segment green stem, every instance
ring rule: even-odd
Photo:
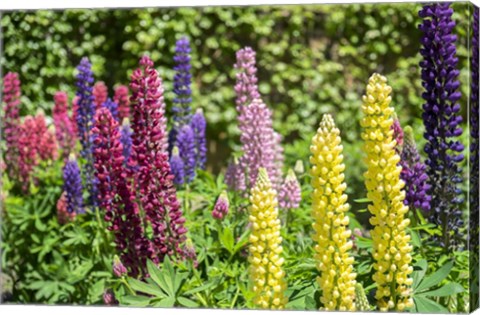
[[[121,279],[121,282],[125,285],[132,295],[136,295],[136,293],[131,287],[125,279],[123,276]]]

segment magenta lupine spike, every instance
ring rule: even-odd
[[[20,121],[19,120],[19,109],[21,93],[20,86],[20,81],[17,73],[8,72],[3,79],[3,99],[4,103],[3,132],[3,136],[6,142],[5,163],[7,167],[9,177],[12,179],[17,178],[18,174],[19,153],[18,142]]]
[[[123,121],[124,118],[129,118],[130,116],[130,105],[128,93],[129,93],[128,88],[128,87],[124,85],[120,85],[115,89],[115,93],[113,98],[114,102],[118,104],[119,120],[119,121]]]
[[[245,174],[244,170],[240,164],[238,158],[234,157],[228,165],[225,176],[225,182],[231,191],[235,191],[242,192],[246,190]]]
[[[94,84],[92,95],[93,93],[95,107],[98,109],[102,106],[102,104],[106,102],[108,97],[108,89],[104,82],[100,81]]]
[[[112,116],[110,111],[106,108],[101,108],[96,112],[92,132],[94,139],[94,150],[93,155],[94,159],[95,175],[98,180],[98,198],[101,206],[105,211],[105,220],[110,224],[107,228],[114,233],[116,246],[123,263],[129,270],[129,275],[135,277],[146,273],[146,258],[151,259],[154,255],[153,246],[145,236],[139,209],[135,200],[135,187],[133,187],[123,163],[123,147],[120,141],[120,132],[118,128],[118,123]]]
[[[55,127],[55,135],[59,146],[62,150],[63,157],[66,159],[69,155],[74,149],[76,141],[76,132],[74,124],[72,118],[68,114],[68,97],[66,93],[60,91],[55,94],[54,98],[53,119]]]
[[[282,186],[280,187],[278,196],[280,208],[287,209],[295,209],[299,207],[301,200],[301,188],[293,170],[289,169],[288,173]]]
[[[240,159],[240,163],[247,173],[247,187],[251,187],[255,184],[259,169],[262,167],[266,168],[268,175],[272,177],[276,176],[275,163],[275,153],[274,149],[275,141],[274,131],[272,127],[272,115],[270,110],[260,99],[256,99],[250,104],[244,107],[243,113],[239,115],[238,119],[241,132],[240,140],[242,144],[243,155]]]
[[[216,219],[218,220],[222,220],[228,213],[229,209],[229,201],[228,196],[226,191],[222,191],[222,192],[219,196],[215,204],[212,212],[212,216]]]
[[[392,125],[391,129],[393,130],[393,137],[396,142],[397,143],[396,148],[397,153],[400,153],[403,145],[404,139],[404,133],[399,121],[397,118],[395,118]]]
[[[162,82],[153,66],[153,61],[149,57],[145,56],[140,59],[140,67],[133,72],[130,86],[131,92],[132,128],[133,130],[131,160],[135,167],[133,175],[138,186],[136,190],[138,197],[141,201],[146,218],[150,222],[153,232],[153,241],[155,254],[151,259],[156,263],[163,261],[165,255],[174,256],[178,259],[185,259],[184,245],[187,231],[184,225],[185,220],[183,216],[173,183],[173,178],[168,161],[167,146],[165,109]]]

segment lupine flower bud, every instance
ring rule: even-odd
[[[287,303],[288,299],[285,295],[287,284],[285,278],[285,273],[282,268],[284,261],[282,257],[282,238],[280,235],[280,222],[278,215],[276,192],[273,188],[265,168],[260,168],[257,181],[251,191],[250,202],[251,203],[249,220],[252,231],[249,239],[250,243],[248,261],[250,264],[250,276],[255,295],[253,301],[256,306],[263,309],[283,309]]]
[[[104,82],[100,81],[93,86],[93,90],[92,92],[96,109],[98,109],[107,101],[108,95],[108,89]]]
[[[123,276],[127,274],[127,270],[123,264],[120,259],[117,255],[115,255],[113,261],[113,272],[115,276],[120,278]]]
[[[240,164],[238,158],[234,157],[228,165],[225,175],[225,179],[224,180],[228,187],[232,191],[237,191],[242,192],[246,190],[245,179],[245,175],[244,170]]]
[[[54,100],[55,104],[53,110],[53,117],[55,128],[55,134],[58,144],[62,151],[64,158],[67,158],[72,151],[74,150],[76,142],[76,132],[75,127],[72,120],[68,114],[68,97],[66,93],[61,91],[55,93]]]
[[[68,212],[67,208],[67,204],[68,204],[65,192],[63,192],[61,196],[58,200],[56,205],[57,211],[57,217],[59,224],[63,225],[71,221],[75,218],[76,214],[75,212],[71,213]]]
[[[77,104],[76,115],[78,135],[82,145],[81,156],[87,161],[84,167],[85,179],[85,186],[90,195],[90,202],[93,206],[97,206],[97,196],[96,179],[93,175],[93,159],[92,152],[93,146],[91,134],[91,129],[93,125],[93,121],[95,112],[95,108],[93,92],[93,73],[91,69],[91,65],[88,58],[84,57],[77,68],[78,72],[76,85],[78,90],[76,94],[78,98]]]
[[[179,148],[175,146],[172,151],[172,153],[170,159],[170,165],[172,172],[174,176],[174,184],[178,185],[182,185],[184,182],[185,172],[185,168],[184,163],[182,159],[179,154]]]
[[[107,99],[103,104],[102,102],[102,107],[104,107],[108,109],[111,113],[113,118],[117,120],[117,122],[119,118],[118,109],[118,104],[110,99],[111,98],[107,98]]]
[[[109,289],[107,291],[106,289],[103,295],[103,300],[105,305],[114,306],[114,305],[118,305],[119,302],[117,301],[113,292]]]
[[[314,236],[317,267],[321,274],[317,280],[322,291],[321,301],[325,310],[355,311],[355,293],[356,275],[353,270],[354,259],[350,253],[352,246],[350,239],[351,232],[348,226],[349,222],[347,196],[344,192],[347,187],[344,181],[343,147],[341,143],[340,132],[330,115],[325,113],[310,147],[311,154],[310,161],[312,165],[310,173],[312,177],[312,185],[314,189],[312,197],[313,202]]]
[[[203,111],[200,107],[196,112],[191,119],[190,125],[194,133],[195,145],[195,162],[196,168],[205,169],[207,156],[207,150],[206,127],[206,120],[203,114]]]
[[[405,183],[406,198],[403,203],[411,209],[420,209],[425,212],[430,210],[431,197],[429,194],[430,186],[428,183],[428,177],[426,173],[426,166],[422,161],[419,153],[416,147],[412,129],[409,125],[404,130],[405,138],[403,149],[400,156],[401,158],[399,165],[402,166],[401,178]]]
[[[283,184],[280,188],[279,195],[279,202],[280,208],[287,209],[295,209],[299,207],[301,200],[301,190],[300,185],[292,169],[289,169],[288,173]]]
[[[5,162],[7,166],[8,174],[11,179],[17,178],[19,158],[18,146],[19,128],[20,123],[19,118],[19,109],[21,93],[20,86],[20,81],[17,73],[8,72],[3,79],[3,99],[4,103],[3,132],[3,136],[6,142]]]
[[[193,131],[190,125],[184,125],[178,132],[177,140],[180,157],[181,157],[184,165],[185,182],[190,183],[195,177],[196,172],[195,169],[195,136]]]
[[[78,214],[85,212],[83,207],[82,184],[81,177],[79,168],[76,160],[74,156],[70,155],[69,159],[67,160],[63,169],[63,178],[64,182],[63,189],[65,193],[67,201],[67,210],[69,214],[75,213]]]
[[[460,114],[461,106],[458,102],[461,97],[461,93],[458,89],[460,85],[458,78],[459,72],[457,65],[456,48],[455,44],[457,37],[452,33],[456,23],[452,18],[453,10],[450,3],[425,4],[418,14],[424,20],[419,27],[423,34],[421,41],[423,47],[420,51],[423,59],[420,63],[422,70],[422,84],[425,90],[422,96],[425,101],[423,108],[424,112],[422,116],[425,128],[424,137],[427,141],[424,148],[425,152],[428,156],[426,162],[431,194],[431,221],[441,227],[443,234],[440,241],[442,247],[448,250],[453,248],[464,239],[459,229],[463,226],[461,206],[463,202],[459,185],[462,181],[462,171],[460,164],[464,158],[462,152],[464,148],[459,139],[463,131],[460,125],[462,118]]]
[[[380,311],[387,311],[391,309],[402,311],[406,308],[413,306],[413,301],[410,296],[412,280],[409,276],[413,270],[410,264],[412,260],[410,238],[406,231],[410,221],[406,216],[409,208],[403,204],[405,198],[404,183],[400,178],[401,167],[397,165],[401,158],[396,154],[392,126],[394,109],[390,106],[392,89],[387,84],[387,78],[375,73],[370,77],[363,100],[362,110],[364,115],[360,123],[363,128],[361,137],[365,142],[366,161],[368,168],[364,175],[367,192],[367,198],[373,202],[367,207],[372,215],[370,222],[374,228],[371,233],[373,244],[373,257],[375,261],[373,267],[375,271],[373,278],[377,285],[376,297]]]
[[[129,93],[128,88],[128,87],[124,85],[120,85],[115,89],[115,93],[113,98],[114,102],[118,104],[118,112],[119,120],[123,121],[123,119],[131,117],[130,116],[130,105],[128,93]]]
[[[126,165],[130,157],[132,144],[132,132],[128,118],[124,118],[122,124],[120,128],[120,140],[123,149],[122,152],[124,159],[124,165]]]
[[[298,174],[300,175],[304,173],[305,173],[304,164],[302,160],[297,160],[294,167],[294,171]]]
[[[226,191],[222,191],[215,204],[212,214],[213,217],[218,220],[222,220],[228,213],[229,207],[229,201],[228,196]]]
[[[355,288],[355,293],[356,297],[355,302],[357,312],[358,311],[370,311],[371,309],[368,299],[366,295],[363,287],[361,283],[356,283]]]

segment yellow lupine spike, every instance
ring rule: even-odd
[[[265,168],[260,168],[258,177],[255,186],[251,189],[250,203],[251,203],[249,220],[252,225],[252,231],[249,239],[250,243],[249,249],[250,277],[253,284],[253,290],[255,294],[254,303],[257,307],[265,309],[283,309],[289,300],[285,295],[287,285],[282,267],[284,260],[281,256],[282,250],[280,231],[281,226],[277,204],[277,192],[273,189]]]
[[[399,158],[394,149],[395,145],[391,128],[394,109],[390,105],[392,88],[387,85],[387,78],[378,74],[373,74],[370,78],[366,90],[367,95],[363,97],[364,102],[362,109],[365,116],[360,122],[363,128],[362,137],[365,141],[366,158],[368,169],[364,175],[368,198],[373,202],[367,207],[372,215],[370,221],[374,228],[371,232],[373,242],[374,274],[373,279],[377,284],[376,297],[380,311],[396,310],[401,311],[413,305],[410,286],[412,281],[409,277],[413,269],[410,265],[412,259],[411,254],[410,236],[405,233],[410,221],[404,217],[409,210],[403,203],[405,197],[404,184],[400,177],[401,168],[397,165]],[[377,110],[373,114],[373,109]]]
[[[344,192],[346,188],[343,172],[344,168],[340,132],[330,115],[324,115],[316,134],[313,138],[310,150],[312,154],[310,160],[312,164],[312,170],[325,169],[324,172],[311,171],[313,191],[313,216],[315,221],[313,225],[315,232],[314,239],[317,243],[315,247],[317,267],[322,274],[317,280],[322,290],[321,301],[325,310],[355,310],[355,282],[356,275],[353,270],[353,257],[348,256],[352,245],[349,239],[351,233],[348,227],[349,221],[347,214],[348,209],[347,196]]]

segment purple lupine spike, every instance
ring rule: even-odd
[[[225,175],[225,182],[231,191],[235,191],[242,192],[246,190],[245,179],[245,175],[243,167],[241,166],[237,157],[234,157],[228,165]]]
[[[396,151],[398,155],[401,152],[403,144],[404,138],[404,133],[399,121],[395,116],[391,129],[393,130],[393,137],[396,142]]]
[[[428,183],[428,176],[426,172],[426,165],[422,162],[414,140],[413,131],[411,127],[407,126],[404,131],[404,137],[403,148],[401,152],[401,159],[399,163],[402,168],[400,176],[405,183],[406,198],[404,200],[404,204],[408,206],[412,209],[420,209],[425,213],[429,211],[430,209],[431,196],[429,194],[430,186]]]
[[[257,71],[255,58],[257,53],[250,47],[246,47],[240,50],[236,53],[236,62],[233,68],[237,69],[235,90],[236,94],[236,101],[237,111],[242,115],[243,108],[255,99],[260,98],[257,84],[258,80],[256,75]]]
[[[174,184],[179,185],[184,185],[185,169],[184,163],[183,161],[179,154],[179,148],[175,146],[172,150],[172,154],[170,158],[170,165],[172,172],[174,176]]]
[[[428,178],[431,189],[431,221],[441,227],[443,234],[440,243],[446,249],[453,249],[463,239],[459,229],[463,226],[461,206],[463,202],[459,185],[462,181],[462,170],[459,164],[465,159],[462,153],[464,148],[459,139],[463,131],[460,125],[462,118],[459,112],[461,107],[458,101],[462,95],[458,89],[460,85],[458,79],[459,71],[457,67],[458,59],[456,55],[456,36],[452,31],[456,24],[452,18],[453,10],[448,3],[425,4],[419,12],[419,16],[423,18],[423,22],[419,27],[423,34],[421,41],[423,47],[420,51],[423,59],[420,63],[421,69],[422,84],[425,90],[422,96],[425,101],[422,115],[425,128],[424,137],[427,141],[424,149],[428,157],[426,161]]]
[[[185,182],[190,183],[195,177],[195,136],[193,131],[190,125],[184,125],[179,131],[177,138],[178,147],[180,156],[183,160],[185,172]]]
[[[259,169],[262,167],[266,168],[269,176],[275,177],[275,157],[274,144],[275,138],[272,126],[272,116],[271,112],[263,102],[259,99],[255,99],[253,102],[245,107],[242,114],[238,117],[241,134],[240,139],[242,146],[243,154],[240,160],[240,164],[246,171],[247,188],[255,184]]]
[[[472,250],[478,253],[479,235],[479,189],[479,68],[478,70],[479,62],[479,8],[474,6],[473,9],[473,27],[471,47],[472,47],[472,56],[470,60],[471,76],[471,83],[470,104],[471,108],[470,119],[470,128],[471,132],[470,143],[470,193],[470,216],[471,226],[474,227],[469,234],[469,242],[471,245]],[[471,306],[475,303],[471,300]],[[473,264],[477,262],[471,260]],[[471,255],[472,259],[475,255]]]
[[[196,168],[205,169],[207,156],[206,120],[203,114],[203,109],[197,109],[196,113],[192,116],[190,124],[191,128],[193,129],[195,141],[195,162]]]
[[[297,179],[293,170],[290,168],[283,184],[280,188],[278,197],[279,203],[280,208],[287,209],[295,209],[299,207],[301,200],[301,190],[300,185]]]
[[[124,118],[120,130],[120,141],[123,147],[122,154],[124,158],[124,165],[127,165],[127,161],[129,160],[131,152],[132,144],[132,132],[128,118]]]
[[[171,155],[172,146],[178,145],[177,140],[177,136],[179,131],[182,126],[189,123],[191,119],[191,82],[192,78],[191,71],[191,59],[190,54],[191,50],[188,38],[183,37],[176,42],[174,60],[175,64],[174,69],[175,73],[174,78],[174,85],[173,89],[175,94],[173,101],[174,104],[172,108],[173,117],[172,126],[168,136],[169,146],[169,152]]]
[[[119,117],[118,112],[118,104],[110,99],[112,98],[107,98],[107,99],[102,105],[102,107],[104,107],[108,109],[111,113],[114,119],[118,121]]]
[[[64,182],[63,189],[65,193],[67,201],[67,210],[69,214],[73,213],[78,214],[84,213],[82,190],[82,183],[80,171],[76,160],[74,155],[70,155],[69,159],[67,160],[63,169],[63,178]]]
[[[212,215],[215,219],[219,220],[223,220],[221,219],[225,218],[228,213],[229,209],[229,201],[228,196],[226,191],[222,191],[222,192],[219,196],[215,204],[212,213]]]
[[[76,77],[77,97],[78,97],[77,102],[76,115],[78,136],[82,145],[82,148],[80,152],[81,156],[87,161],[84,168],[85,178],[85,184],[86,188],[89,193],[89,200],[92,206],[97,206],[98,204],[97,196],[96,179],[93,175],[94,170],[92,153],[93,147],[93,139],[91,136],[91,129],[93,125],[93,121],[95,112],[95,108],[93,92],[93,84],[94,80],[90,62],[87,57],[83,57],[77,68],[78,72]]]

